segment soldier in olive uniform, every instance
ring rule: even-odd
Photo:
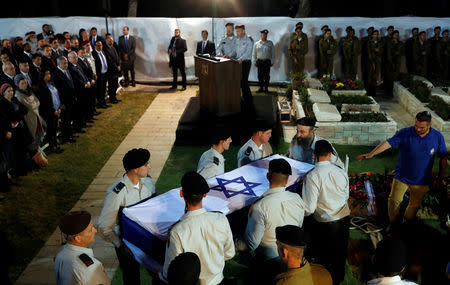
[[[436,51],[437,73],[437,77],[442,80],[449,79],[449,75],[450,47],[450,43],[448,39],[449,35],[449,30],[444,30],[442,34],[442,38],[436,45]]]
[[[372,38],[370,40],[367,44],[367,59],[366,68],[368,73],[367,84],[367,91],[369,96],[376,96],[376,88],[380,74],[381,57],[383,52],[381,43],[378,38],[379,33],[378,30],[374,30],[372,34]]]
[[[369,27],[367,30],[367,36],[363,37],[361,40],[361,66],[362,76],[365,86],[367,86],[368,75],[367,62],[367,56],[368,58],[367,51],[367,46],[372,36],[373,30],[374,32],[374,27]]]
[[[428,55],[428,69],[427,67],[428,74],[428,78],[434,78],[437,76],[438,70],[438,65],[439,65],[437,61],[436,50],[437,43],[441,41],[442,37],[440,36],[441,32],[441,28],[442,27],[438,26],[434,28],[434,33],[433,37],[429,38],[427,41],[430,51]]]
[[[413,74],[414,74],[425,77],[427,76],[427,63],[429,51],[429,46],[427,42],[426,41],[426,35],[425,31],[423,31],[419,33],[418,41],[414,44],[413,49],[413,60],[414,70]]]
[[[360,43],[357,37],[354,36],[355,32],[353,28],[350,26],[346,28],[347,36],[341,39],[341,43],[340,44],[343,58],[342,62],[344,78],[353,80],[356,78],[358,61],[358,57],[361,51]]]
[[[417,29],[416,27],[412,29],[412,37],[407,40],[405,44],[405,51],[406,63],[407,71],[410,75],[411,74],[414,72],[413,63],[413,47],[418,40],[418,27]]]
[[[386,56],[385,77],[384,82],[385,90],[387,95],[392,97],[393,82],[397,80],[400,72],[401,62],[401,58],[404,52],[403,43],[399,39],[399,31],[395,30],[393,33],[392,39],[387,43],[385,52]]]
[[[303,25],[297,25],[294,35],[291,37],[288,49],[289,55],[292,60],[293,72],[299,72],[303,73],[305,65],[305,56],[308,51],[308,38],[306,34],[302,32]]]
[[[387,35],[382,37],[381,39],[383,50],[382,60],[381,65],[381,76],[384,80],[385,76],[385,73],[387,61],[387,54],[386,56],[387,45],[390,40],[392,40],[392,36],[394,29],[394,25],[393,27],[392,25],[387,28]]]
[[[320,77],[326,74],[331,75],[333,71],[334,56],[337,51],[337,43],[335,39],[331,35],[331,30],[327,29],[324,36],[319,42],[319,52],[320,62],[319,77]]]
[[[316,37],[315,40],[315,44],[314,48],[315,52],[315,65],[317,68],[318,75],[319,75],[320,68],[320,55],[319,44],[320,40],[324,38],[325,32],[329,27],[328,25],[324,25],[321,29],[322,34]]]

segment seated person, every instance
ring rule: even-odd
[[[297,129],[297,134],[293,138],[290,144],[289,151],[286,155],[287,157],[303,162],[311,164],[315,164],[315,161],[313,157],[313,153],[315,148],[316,141],[325,140],[315,134],[315,119],[307,117],[303,117],[296,121]],[[336,165],[343,169],[344,169],[344,165],[340,159],[334,147],[331,159],[331,163]]]

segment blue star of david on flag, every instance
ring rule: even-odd
[[[256,195],[252,189],[258,186],[262,184],[261,183],[249,182],[245,180],[243,176],[241,176],[231,180],[220,178],[216,178],[218,185],[211,187],[210,190],[219,191],[223,192],[227,199],[240,194],[254,196],[256,197]],[[244,189],[235,191],[230,189],[225,188],[227,187],[225,186],[232,183],[242,184],[246,187]]]

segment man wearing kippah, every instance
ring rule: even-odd
[[[242,240],[237,240],[236,243],[238,250],[245,251],[255,251],[255,258],[254,267],[258,270],[251,273],[257,281],[253,284],[271,284],[276,275],[283,272],[284,268],[283,264],[279,258],[277,248],[275,230],[277,226],[292,225],[301,227],[303,223],[305,205],[298,194],[286,191],[286,184],[292,172],[290,164],[284,159],[274,159],[270,161],[267,176],[269,182],[270,188],[259,197],[250,207],[248,221],[244,235]]]
[[[302,190],[302,197],[305,204],[305,215],[313,215],[312,223],[310,226],[310,230],[312,237],[312,255],[317,263],[324,265],[330,272],[333,279],[333,284],[338,285],[344,278],[349,232],[349,218],[350,210],[348,206],[349,192],[349,180],[346,171],[331,163],[331,157],[333,149],[330,143],[324,140],[316,141],[314,152],[316,161],[315,168],[306,175]]]
[[[94,258],[92,249],[86,247],[93,242],[97,231],[92,222],[90,213],[83,211],[74,211],[67,214],[61,218],[59,226],[67,241],[62,250],[56,255],[54,269],[58,285],[75,284],[85,284],[83,285],[98,284],[109,285],[110,281],[101,262]]]
[[[299,284],[306,285],[312,285],[316,284],[325,285],[332,285],[332,279],[330,274],[322,265],[316,264],[309,264],[304,256],[308,241],[307,235],[302,228],[292,225],[284,225],[276,228],[276,234],[278,253],[280,258],[288,267],[287,271],[276,276],[275,281],[277,285],[295,285]]]
[[[140,284],[140,278],[139,265],[136,261],[131,251],[122,240],[119,224],[121,217],[121,208],[137,203],[152,196],[156,195],[155,187],[153,181],[148,175],[150,168],[149,160],[150,158],[150,151],[140,148],[128,151],[123,158],[123,163],[126,173],[120,178],[108,189],[103,209],[99,218],[98,226],[99,232],[104,240],[113,243],[123,274],[123,284]]]
[[[382,239],[377,245],[375,255],[373,259],[375,270],[378,275],[376,279],[368,281],[367,285],[379,285],[383,284],[402,285],[416,285],[416,283],[407,281],[401,280],[401,276],[405,271],[408,262],[407,247],[400,239],[393,237]]]
[[[313,155],[313,150],[314,152],[316,142],[324,139],[319,136],[315,134],[315,119],[308,117],[304,117],[296,120],[297,130],[297,134],[293,138],[290,144],[289,150],[286,156],[296,160],[314,165],[316,162]],[[340,168],[344,169],[344,165],[338,156],[337,152],[333,147],[333,150],[331,158],[331,162]]]
[[[221,284],[224,279],[223,272],[225,261],[231,259],[235,255],[235,251],[231,229],[228,221],[225,215],[219,212],[207,212],[202,206],[202,201],[206,196],[209,191],[209,187],[204,178],[199,174],[194,171],[189,171],[182,177],[180,195],[184,200],[186,205],[185,209],[185,213],[178,222],[173,225],[169,231],[169,235],[166,250],[163,271],[159,274],[161,279],[167,280],[169,271],[169,266],[174,259],[183,252],[193,252],[200,258],[201,266],[200,279],[205,280],[207,285],[212,285]]]
[[[216,128],[215,133],[212,139],[212,145],[210,149],[203,153],[198,163],[197,172],[201,175],[206,179],[220,175],[225,172],[224,166],[225,160],[222,154],[225,150],[228,150],[231,142],[232,142],[231,133],[230,129],[222,128]]]
[[[439,157],[439,173],[437,179],[436,184],[441,184],[444,177],[445,169],[447,165],[447,151],[445,141],[441,133],[431,127],[431,113],[427,111],[423,111],[416,115],[414,126],[405,128],[399,131],[391,138],[383,142],[373,149],[370,153],[359,155],[357,160],[369,159],[378,154],[379,154],[392,147],[399,147],[399,159],[394,173],[394,177],[388,201],[388,209],[389,219],[391,224],[397,221],[401,203],[407,190],[410,189],[410,199],[404,215],[404,220],[410,221],[414,219],[421,204],[423,198],[429,190],[429,185],[432,184],[432,170],[435,157]]]
[[[238,167],[243,166],[253,161],[258,160],[271,155],[272,153],[272,148],[269,142],[272,132],[272,126],[266,122],[262,121],[256,121],[253,127],[253,134],[251,138],[240,148],[237,155]]]

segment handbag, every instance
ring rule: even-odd
[[[43,168],[47,166],[48,166],[48,160],[45,154],[39,146],[38,149],[36,153],[32,158],[33,161],[37,164],[39,168]]]

